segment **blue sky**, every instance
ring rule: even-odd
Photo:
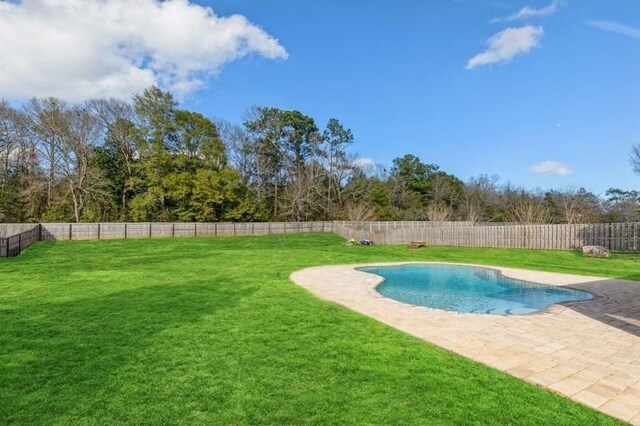
[[[464,179],[483,173],[498,174],[505,181],[531,188],[582,186],[602,194],[608,187],[640,188],[640,178],[632,173],[627,155],[632,144],[640,141],[640,39],[594,27],[593,21],[613,21],[632,28],[640,28],[640,4],[634,0],[559,2],[555,14],[508,22],[490,22],[496,18],[511,16],[526,6],[536,9],[548,7],[551,2],[449,1],[404,1],[400,3],[387,1],[351,2],[327,0],[321,2],[228,0],[204,2],[221,15],[241,13],[279,40],[289,53],[288,59],[274,61],[251,57],[227,65],[208,87],[185,102],[186,106],[233,121],[241,121],[247,107],[255,104],[300,110],[324,125],[328,118],[336,117],[353,130],[357,141],[353,149],[359,156],[372,158],[378,163],[389,164],[393,158],[410,152]],[[468,60],[486,48],[486,39],[508,27],[541,26],[544,32],[539,46],[507,63],[465,68]],[[563,175],[533,173],[532,165],[549,161],[566,164],[572,173]]]
[[[0,1],[0,97],[19,102],[34,96],[58,96],[75,102],[97,96],[127,97],[152,83],[173,91],[183,100],[183,107],[239,123],[253,104],[298,110],[315,118],[320,128],[332,117],[341,120],[356,136],[353,153],[389,166],[393,158],[410,153],[464,179],[486,173],[525,188],[584,187],[602,195],[607,188],[640,189],[640,176],[633,175],[628,158],[631,145],[640,141],[640,3],[636,0],[550,0],[540,1],[466,0],[341,1],[261,0],[197,0],[76,2],[69,0]]]

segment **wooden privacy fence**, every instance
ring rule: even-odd
[[[357,222],[353,221],[333,221],[334,226],[352,228],[372,232],[378,232],[399,229],[417,229],[439,227],[465,227],[472,226],[473,222],[461,221],[361,221]]]
[[[228,236],[244,236],[282,234],[309,232],[333,232],[332,222],[292,222],[222,223],[143,223],[137,222],[133,223],[41,223],[41,240],[73,240],[106,239],[145,238],[170,237]]]
[[[230,236],[244,236],[300,233],[307,232],[333,232],[333,222],[271,222],[249,223],[133,223],[61,223],[23,224],[0,224],[0,257],[15,256],[35,242],[41,240],[82,240],[105,239],[149,238],[170,237]],[[19,232],[13,236],[10,232]]]
[[[16,235],[23,232],[29,231],[39,224],[33,223],[28,224],[18,223],[6,223],[4,224],[0,223],[0,238],[5,238]]]
[[[12,225],[8,226],[2,225],[0,227],[4,228],[0,238],[0,258],[15,256],[21,253],[25,249],[40,239],[40,226],[32,224],[28,225]],[[14,232],[13,236],[9,232]]]
[[[420,241],[428,245],[451,246],[544,249],[570,250],[579,249],[586,245],[601,245],[613,251],[630,252],[640,252],[640,223],[588,224],[569,225],[565,224],[550,225],[482,224],[459,226],[456,222],[442,223],[438,226],[390,226],[387,230],[387,224],[380,225],[374,222],[334,222],[334,231],[346,239],[370,239],[376,244],[400,245]]]
[[[384,222],[359,222],[335,221],[331,222],[192,223],[54,223],[32,224],[0,224],[0,257],[15,256],[38,240],[73,240],[209,236],[239,236],[285,234],[308,232],[334,232],[347,239],[371,239],[377,244],[399,245],[417,241],[424,242],[428,245],[572,250],[587,245],[601,245],[613,251],[640,252],[640,223],[560,225],[526,225],[497,223],[485,224],[474,224],[467,222],[430,222],[408,221]]]

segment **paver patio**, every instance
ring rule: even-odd
[[[498,267],[491,267],[512,278],[554,285],[563,285],[587,291],[597,296],[592,300],[553,305],[544,312],[515,316],[459,313],[411,305],[383,297],[374,288],[382,281],[382,277],[354,270],[361,265],[350,265],[314,267],[292,273],[291,279],[320,298],[338,303],[408,333],[518,377],[548,388],[616,417],[640,426],[640,283],[628,281],[554,273],[538,272]]]

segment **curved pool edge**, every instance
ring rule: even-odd
[[[621,383],[631,392],[640,395],[640,375],[630,375],[629,367],[640,373],[637,355],[640,349],[640,282],[628,280],[536,271],[490,266],[501,271],[505,276],[552,285],[570,286],[594,294],[594,299],[553,305],[544,311],[521,315],[492,315],[454,312],[407,304],[383,297],[374,290],[383,278],[376,275],[355,270],[356,267],[421,263],[468,265],[454,262],[406,262],[382,262],[310,267],[293,272],[289,278],[316,297],[346,308],[412,336],[565,396],[578,402],[640,426],[640,397],[631,406],[626,392],[595,398],[588,389]]]
[[[396,299],[386,296],[379,291],[379,287],[385,282],[385,277],[372,272],[361,270],[365,268],[376,267],[399,267],[407,265],[444,265],[470,267],[479,268],[494,271],[502,277],[519,281],[534,285],[545,285],[555,287],[559,287],[585,293],[590,296],[588,299],[578,300],[571,300],[552,303],[543,309],[532,312],[513,314],[492,313],[491,315],[503,315],[507,316],[518,315],[533,315],[543,313],[549,310],[554,306],[564,307],[574,303],[580,303],[598,298],[605,299],[607,297],[595,293],[567,285],[554,284],[548,284],[526,279],[516,278],[503,272],[504,269],[508,269],[513,270],[512,268],[503,268],[494,266],[446,262],[415,262],[405,262],[397,264],[376,263],[371,266],[359,266],[355,267],[356,271],[373,275],[382,279],[376,284],[368,289],[378,297],[382,297],[414,307],[421,307],[443,311],[456,313],[476,315],[487,315],[488,313],[451,310],[424,305],[414,304]],[[520,270],[514,270],[527,273],[536,271]],[[595,279],[597,277],[589,277]]]
[[[356,280],[357,285],[366,285],[366,290],[372,297],[388,301],[414,309],[423,309],[431,311],[443,312],[454,315],[463,315],[475,317],[488,315],[484,313],[460,312],[407,303],[386,297],[376,290],[384,282],[384,278],[376,274],[359,270],[357,268],[411,265],[422,264],[463,266],[477,267],[495,270],[505,277],[537,284],[543,284],[586,292],[592,295],[592,299],[577,301],[569,301],[552,304],[540,311],[515,315],[499,314],[492,314],[492,316],[501,317],[555,315],[574,304],[607,299],[607,295],[591,290],[586,290],[573,286],[586,283],[607,280],[610,278],[530,270],[489,265],[469,263],[432,261],[402,261],[398,262],[380,262],[337,265],[315,266],[293,272],[289,277],[293,282],[306,288],[306,286],[297,282],[296,277],[300,276],[299,272],[308,271],[314,273],[329,270],[325,268],[339,268],[344,272],[356,273],[351,278]],[[362,274],[366,276],[359,279],[357,274]]]

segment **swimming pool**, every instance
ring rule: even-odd
[[[589,300],[593,297],[590,293],[573,289],[523,281],[503,276],[501,272],[494,269],[474,266],[439,264],[408,264],[389,266],[369,266],[356,269],[381,276],[385,281],[375,289],[383,296],[406,303],[451,311],[486,314],[501,314],[505,315],[526,314],[543,310],[554,303]]]

